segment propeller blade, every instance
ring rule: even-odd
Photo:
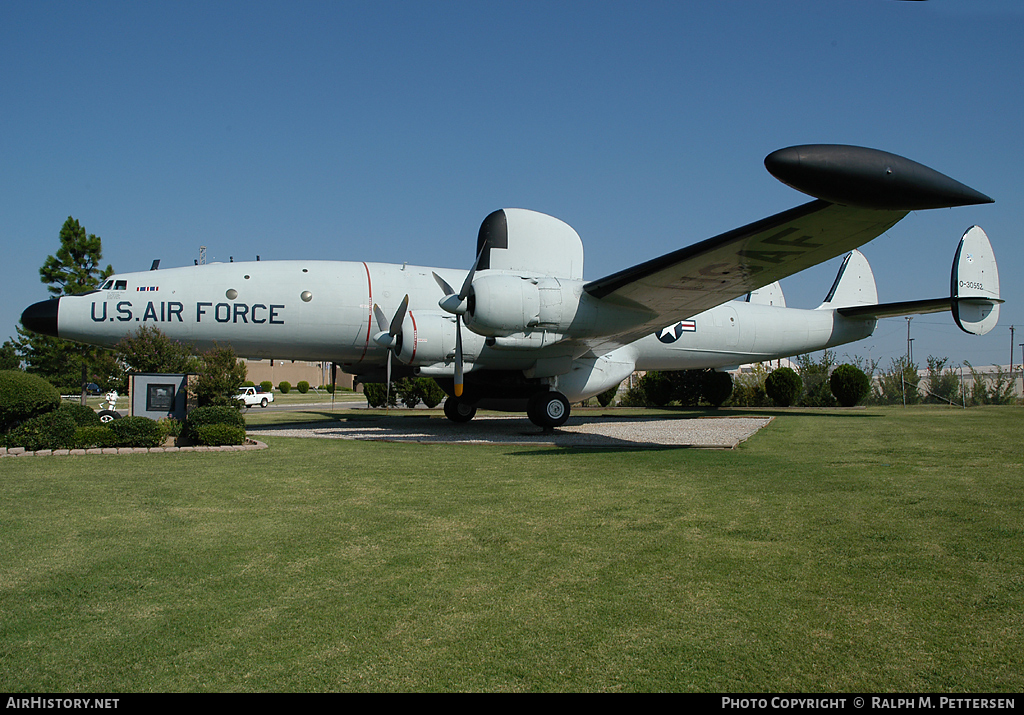
[[[385,409],[388,410],[390,403],[390,394],[392,358],[393,352],[389,350],[388,353],[386,367],[386,394]]]
[[[483,254],[486,249],[486,243],[485,245],[478,254],[471,269],[467,275],[462,287],[458,295],[460,301],[464,301],[468,297],[469,293],[475,273],[479,264],[482,259]]]
[[[432,272],[433,277],[446,296],[455,294],[454,289],[441,277],[435,272]]]
[[[373,306],[373,312],[377,322],[378,326],[380,332],[389,332],[389,324],[383,312],[376,303]]]
[[[408,308],[409,300],[408,294],[406,294],[390,324],[389,331],[388,331],[390,335],[395,336],[401,334],[403,322]]]
[[[454,392],[456,397],[462,397],[464,381],[463,360],[463,355],[461,333],[461,318],[456,316],[456,342],[455,363],[454,386]]]

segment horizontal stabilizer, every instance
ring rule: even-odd
[[[847,318],[865,318],[870,317],[878,319],[950,311],[952,302],[950,298],[938,298],[912,301],[908,301],[840,308],[836,311]]]
[[[998,272],[994,254],[987,236],[978,226],[968,229],[961,240],[953,263],[951,275],[951,297],[844,307],[838,308],[837,313],[848,318],[888,318],[951,311],[958,327],[971,334],[982,335],[990,331],[998,321],[1000,302]]]

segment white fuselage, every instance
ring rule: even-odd
[[[431,272],[436,272],[453,286],[462,284],[466,271],[391,264],[329,261],[267,261],[217,264],[116,275],[110,288],[79,296],[62,296],[58,317],[59,337],[110,347],[141,326],[157,327],[168,336],[206,350],[216,342],[229,343],[240,357],[331,361],[358,375],[383,365],[388,353],[372,339],[379,330],[372,311],[375,303],[390,317],[404,296],[409,295],[409,317],[413,337],[405,355],[423,374],[442,377],[453,373],[454,318],[437,307],[441,294]],[[521,370],[528,376],[551,377],[572,401],[606,390],[634,370],[669,370],[724,367],[809,352],[865,338],[874,330],[874,319],[845,319],[833,310],[805,310],[731,301],[603,355],[594,355],[583,343],[563,340],[540,329],[489,342],[467,329],[463,333],[467,370]]]

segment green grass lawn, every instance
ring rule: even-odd
[[[1021,408],[780,410],[772,424],[734,451],[666,450],[617,451],[511,447],[421,445],[265,438],[271,449],[253,452],[0,459],[0,691],[73,692],[207,691],[1004,691],[1024,691],[1024,456]]]

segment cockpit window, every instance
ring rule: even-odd
[[[112,280],[108,280],[102,285],[101,290],[110,290],[115,282]]]
[[[127,290],[127,280],[119,280],[115,282],[114,290]]]

